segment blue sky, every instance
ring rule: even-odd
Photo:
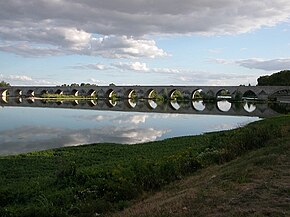
[[[0,2],[0,80],[4,80],[14,85],[52,85],[76,83],[94,83],[100,85],[106,85],[112,83],[119,85],[133,84],[200,85],[225,85],[256,84],[256,80],[259,76],[269,74],[290,68],[290,2],[285,0],[266,1],[256,0],[218,0],[214,1],[200,0],[158,0],[154,1],[138,0],[109,0],[103,1],[81,0],[34,0],[26,1],[11,0]]]

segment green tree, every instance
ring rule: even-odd
[[[3,81],[0,82],[0,87],[6,87],[11,85],[7,82]]]
[[[275,73],[269,76],[269,75],[259,77],[257,80],[258,82],[258,86],[290,86],[290,70],[286,70]]]

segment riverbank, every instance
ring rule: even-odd
[[[78,147],[70,147],[0,158],[0,171],[1,175],[0,182],[0,216],[87,216],[119,210],[132,204],[132,200],[150,192],[154,192],[174,181],[183,179],[189,175],[199,173],[212,165],[220,165],[233,160],[254,150],[267,147],[289,137],[290,121],[290,116],[282,116],[253,123],[239,129],[196,136],[174,138],[156,142],[134,145],[104,144],[87,145]]]

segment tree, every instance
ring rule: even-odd
[[[257,80],[258,82],[258,86],[290,86],[290,70],[284,70],[277,73],[275,73],[269,76],[269,75],[259,77]]]
[[[7,82],[3,81],[0,82],[0,87],[6,87],[11,85]]]

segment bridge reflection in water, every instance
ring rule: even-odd
[[[19,107],[28,107],[51,108],[81,109],[98,110],[120,111],[129,112],[152,112],[161,113],[192,114],[215,115],[240,116],[248,116],[264,118],[280,115],[281,109],[275,109],[280,105],[270,106],[266,103],[257,103],[249,101],[245,101],[240,103],[230,103],[225,99],[221,99],[215,102],[205,102],[202,100],[192,100],[179,102],[175,100],[168,101],[164,103],[160,103],[150,99],[144,99],[136,101],[131,99],[116,101],[110,99],[94,100],[68,100],[62,101],[38,99],[34,98],[10,97],[2,97],[0,100],[0,106]],[[285,105],[289,107],[290,103]]]

